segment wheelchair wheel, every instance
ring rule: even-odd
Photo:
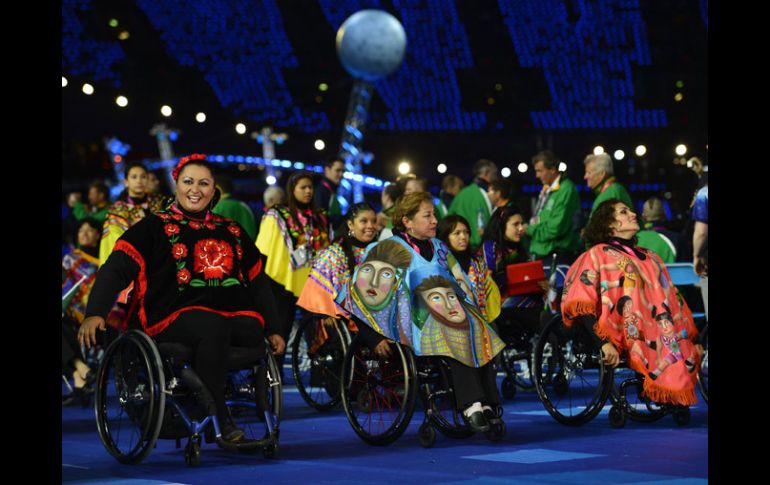
[[[357,435],[366,442],[373,445],[388,445],[401,436],[406,429],[414,412],[417,390],[417,375],[414,356],[410,350],[400,344],[391,345],[391,357],[384,360],[378,357],[357,337],[352,342],[346,354],[342,371],[343,384],[341,396],[344,409],[350,423]]]
[[[311,406],[320,411],[330,410],[340,402],[340,377],[343,361],[349,342],[349,336],[342,322],[335,320],[333,325],[325,325],[323,319],[312,317],[305,319],[301,322],[294,339],[291,350],[292,370],[297,388],[303,399]]]
[[[636,372],[627,366],[623,360],[614,370],[613,375],[613,383],[610,395],[610,400],[614,407],[623,407],[624,423],[625,417],[638,422],[654,422],[662,418],[666,413],[665,408],[653,402],[643,394],[643,382],[644,376]],[[612,425],[612,416],[609,417]]]
[[[559,422],[566,425],[581,425],[593,419],[599,412],[608,398],[612,384],[612,369],[604,365],[600,353],[583,327],[568,328],[563,323],[560,315],[555,315],[546,326],[536,344],[534,355],[534,376],[536,390],[544,406],[551,416]]]
[[[421,360],[418,365],[419,384],[422,391],[421,396],[424,407],[434,427],[448,438],[467,438],[473,434],[472,430],[468,427],[456,405],[453,389],[451,385],[451,371],[446,361],[440,358],[433,358],[433,361]]]
[[[520,345],[517,342],[517,347],[507,347],[502,351],[501,360],[508,379],[512,380],[516,387],[526,391],[530,391],[534,389],[534,385],[531,373],[532,365],[532,351],[531,346],[528,341],[522,341]]]
[[[97,376],[94,406],[98,433],[107,451],[122,463],[131,464],[138,463],[148,455],[156,443],[163,420],[165,401],[165,383],[162,362],[154,343],[146,334],[135,330],[130,330],[113,342],[106,351]]]
[[[708,405],[708,325],[706,325],[701,332],[700,337],[700,342],[704,349],[704,352],[701,359],[701,364],[698,376],[698,386],[705,401]]]

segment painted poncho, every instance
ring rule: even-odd
[[[411,347],[416,355],[446,356],[472,367],[481,367],[491,361],[503,348],[504,344],[484,318],[472,295],[472,285],[449,250],[440,240],[433,238],[433,258],[428,262],[401,238],[393,237],[368,247],[364,258],[335,301],[383,336]]]
[[[308,311],[333,317],[340,315],[346,315],[346,311],[336,304],[335,299],[344,283],[349,279],[350,271],[344,250],[339,243],[335,243],[319,253],[314,262],[297,304]],[[353,246],[353,252],[356,265],[361,263],[366,249]]]
[[[598,318],[593,330],[600,338],[611,341],[620,352],[625,352],[632,368],[645,376],[644,391],[654,402],[690,405],[696,402],[695,387],[699,358],[693,343],[698,335],[690,310],[672,283],[666,267],[658,255],[651,251],[637,247],[630,247],[613,240],[609,243],[596,245],[581,255],[567,273],[562,301],[563,322],[569,327],[578,316],[592,315]]]
[[[63,299],[62,312],[68,314],[80,324],[83,320],[90,291],[96,276],[99,262],[97,258],[79,249],[74,249],[62,258],[62,295]]]

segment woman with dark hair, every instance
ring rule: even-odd
[[[124,232],[141,220],[150,212],[156,212],[164,206],[164,198],[158,195],[147,193],[147,182],[148,172],[145,166],[138,162],[129,162],[125,170],[124,189],[120,194],[117,201],[109,207],[102,231],[99,253],[100,266],[104,264],[111,253],[116,242]]]
[[[78,221],[77,232],[77,247],[62,258],[62,371],[65,376],[71,376],[73,381],[73,391],[71,398],[79,400],[84,406],[88,404],[89,395],[91,391],[90,386],[96,376],[86,364],[76,337],[77,328],[83,320],[90,291],[98,270],[98,244],[102,225],[90,217]]]
[[[369,247],[363,261],[337,297],[337,301],[357,319],[360,339],[381,358],[391,355],[390,343],[395,341],[410,347],[417,356],[432,355],[445,357],[450,367],[457,407],[473,430],[482,432],[490,430],[490,425],[502,425],[502,411],[495,381],[494,357],[505,347],[482,314],[470,289],[472,285],[445,244],[435,237],[437,224],[432,197],[424,191],[401,196],[394,212],[394,236]],[[445,332],[432,326],[427,329],[427,341],[423,341],[423,332],[431,309],[430,295],[417,294],[416,288],[425,288],[431,277],[442,277],[444,303],[452,299],[446,319],[435,321],[449,325],[457,319],[467,332]],[[450,342],[455,336],[461,340]]]
[[[135,281],[136,290],[132,307],[138,310],[136,316],[145,332],[157,341],[182,343],[193,350],[192,366],[211,395],[224,441],[238,440],[244,433],[229,420],[224,397],[228,350],[231,346],[255,348],[264,356],[266,335],[275,353],[282,353],[286,344],[279,334],[269,282],[263,271],[262,254],[247,240],[243,228],[235,222],[212,213],[216,200],[215,178],[211,167],[201,153],[181,158],[173,173],[176,183],[176,200],[167,208],[147,216],[123,234],[109,258],[99,271],[89,299],[86,315],[79,333],[80,343],[89,347],[96,343],[96,329],[105,330],[105,317],[120,290]]]
[[[562,314],[565,325],[570,326],[576,324],[585,326],[597,346],[601,348],[604,360],[613,367],[618,364],[620,351],[627,354],[630,367],[644,376],[644,394],[654,402],[684,405],[691,405],[698,401],[694,391],[702,346],[694,344],[698,334],[690,310],[684,300],[680,298],[660,257],[652,251],[638,247],[635,236],[640,230],[636,215],[626,204],[617,199],[610,199],[599,205],[585,228],[584,237],[592,247],[581,255],[570,268],[566,278],[562,303]]]
[[[488,322],[493,323],[500,313],[500,292],[487,265],[485,258],[474,255],[470,249],[470,226],[463,216],[457,215],[446,215],[437,225],[437,237],[448,246],[463,272],[464,276],[470,281],[471,285],[470,291],[474,298],[477,305]],[[466,278],[457,278],[462,288],[462,281]]]
[[[375,226],[375,211],[367,202],[360,202],[351,208],[345,218],[348,231],[331,245],[318,254],[310,271],[309,277],[296,304],[310,312],[325,315],[334,318],[347,316],[347,312],[336,304],[334,300],[345,281],[349,278],[350,274],[362,260],[367,245],[373,241],[377,233]]]
[[[316,207],[313,202],[314,191],[312,173],[302,170],[293,172],[288,180],[287,187],[288,206],[275,205],[263,215],[255,245],[266,257],[265,272],[270,278],[275,300],[275,305],[281,325],[281,335],[287,340],[293,325],[297,299],[301,294],[305,284],[309,277],[312,265],[318,253],[329,245],[329,233],[328,220],[323,210]]]

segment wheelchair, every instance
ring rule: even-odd
[[[351,335],[344,320],[338,319],[329,320],[325,315],[307,314],[301,319],[290,340],[292,372],[298,391],[307,404],[319,411],[327,411],[335,407],[341,400],[340,378],[344,357],[351,341]]]
[[[643,376],[630,369],[623,359],[616,369],[605,364],[597,347],[586,329],[580,326],[568,327],[563,324],[561,314],[553,316],[544,329],[535,347],[533,362],[535,388],[547,412],[557,421],[564,425],[579,426],[591,421],[602,409],[609,399],[612,406],[609,412],[609,420],[612,427],[619,428],[624,426],[627,418],[641,422],[653,422],[670,413],[679,426],[685,426],[690,420],[690,408],[685,406],[653,402],[643,394]]]
[[[500,363],[505,375],[500,386],[501,395],[508,400],[514,399],[518,389],[525,391],[533,391],[535,387],[533,376],[533,355],[535,344],[539,336],[539,332],[524,328],[519,324],[512,324],[500,320],[505,318],[506,309],[504,309],[497,321],[498,321],[499,334],[507,344],[500,357]],[[543,329],[550,319],[560,309],[560,297],[569,265],[544,266],[544,272],[549,275],[549,288],[547,296],[548,303],[539,318],[539,329]],[[500,328],[507,323],[510,325],[508,329]],[[553,267],[553,272],[549,269]]]
[[[707,323],[700,333],[700,342],[704,349],[704,352],[701,359],[701,365],[698,377],[698,386],[704,400],[708,405],[708,325]]]
[[[210,394],[193,370],[186,364],[192,357],[191,349],[176,343],[157,343],[141,331],[131,328],[110,344],[105,353],[97,375],[94,406],[99,436],[108,452],[120,462],[126,464],[136,464],[142,461],[155,446],[158,439],[175,439],[177,448],[181,448],[181,439],[188,438],[184,452],[185,462],[191,466],[199,466],[202,435],[206,436],[206,442],[214,441],[223,449],[255,454],[260,449],[266,458],[273,458],[278,452],[279,425],[282,405],[282,386],[276,361],[268,350],[266,358],[258,359],[254,349],[232,347],[228,358],[229,380],[225,390],[226,404],[234,423],[246,433],[239,442],[226,442],[221,439],[220,427]]]
[[[354,338],[346,353],[342,369],[342,381],[341,398],[346,415],[354,431],[362,440],[371,445],[384,446],[392,443],[402,435],[408,426],[416,408],[416,402],[419,394],[425,414],[418,431],[419,443],[425,448],[431,448],[435,443],[437,430],[449,438],[467,438],[474,432],[467,426],[455,403],[448,364],[442,358],[427,356],[416,357],[410,348],[399,343],[391,344],[391,356],[386,359],[379,358],[358,338]],[[505,422],[486,432],[486,437],[492,441],[500,441],[505,436]],[[498,416],[503,408],[497,408]]]

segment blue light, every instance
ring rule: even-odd
[[[372,177],[367,176],[365,179],[365,183],[369,185],[374,185],[375,183],[376,182],[374,178]]]
[[[352,172],[344,172],[343,177],[346,179],[353,179],[354,175]]]
[[[170,131],[168,137],[169,135],[169,140],[172,141],[172,142],[177,140],[178,138],[178,133],[175,131]]]
[[[633,0],[623,1],[620,9],[616,0],[598,0],[594,2],[576,2],[575,7],[579,23],[569,19],[569,13],[561,0],[539,0],[535,2],[523,2],[515,0],[498,0],[499,8],[522,67],[542,69],[551,95],[552,112],[532,112],[534,128],[557,129],[590,128],[647,128],[667,125],[664,120],[661,124],[658,118],[666,119],[663,110],[638,110],[634,108],[632,64],[643,66],[652,65],[646,33],[647,28],[641,16],[638,1]],[[629,31],[634,34],[631,40],[628,35]]]
[[[379,187],[383,186],[383,182],[380,180],[375,180],[374,186]]]
[[[281,162],[281,166],[284,168],[289,168],[293,165],[292,164],[289,160],[282,160]]]
[[[294,168],[299,170],[304,169],[305,165],[304,163],[300,162],[295,162],[294,164]]]

